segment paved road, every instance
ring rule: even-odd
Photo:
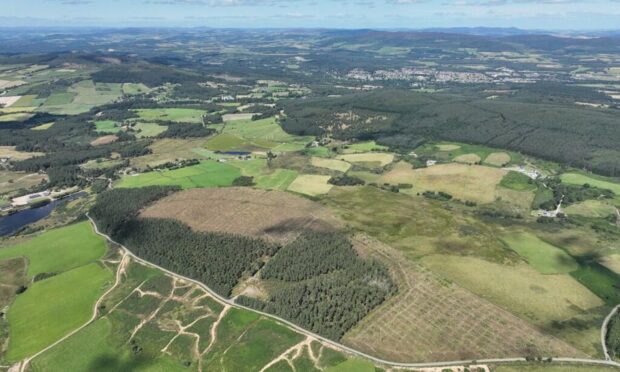
[[[485,359],[450,361],[429,362],[419,363],[405,363],[390,361],[375,357],[333,341],[300,327],[289,321],[280,317],[238,304],[234,300],[228,299],[219,295],[203,283],[176,273],[170,271],[160,266],[145,260],[133,254],[130,250],[107,235],[99,231],[95,222],[87,213],[87,216],[94,227],[96,233],[111,242],[119,246],[131,257],[138,262],[150,267],[156,268],[174,277],[193,283],[197,285],[206,291],[212,296],[221,302],[236,308],[251,311],[285,324],[296,331],[304,335],[312,337],[334,348],[350,354],[371,360],[379,364],[400,368],[422,368],[448,366],[476,364],[491,364],[504,363],[525,362],[526,358],[507,358]],[[612,366],[620,368],[620,364],[610,360],[587,359],[571,358],[553,357],[553,362],[559,362],[589,364],[604,365]]]

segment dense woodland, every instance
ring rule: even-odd
[[[396,90],[383,90],[376,92],[351,95],[341,97],[290,101],[285,106],[286,117],[282,121],[283,128],[291,133],[318,135],[329,133],[340,139],[373,139],[382,144],[405,150],[411,150],[428,140],[446,140],[480,144],[512,150],[573,166],[587,168],[598,173],[612,176],[620,174],[620,143],[615,139],[620,138],[620,119],[613,111],[578,108],[574,104],[548,103],[529,103],[508,98],[494,100],[480,99],[475,97],[427,94]],[[336,115],[344,113],[353,113],[343,120]]]
[[[241,296],[238,301],[249,306],[281,316],[315,332],[335,340],[340,339],[343,335],[369,312],[397,290],[384,266],[376,261],[370,261],[359,258],[347,238],[340,233],[307,232],[303,234],[291,244],[282,248],[263,268],[260,275],[264,279],[277,281],[270,293],[270,298],[266,301]]]

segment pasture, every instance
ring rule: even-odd
[[[325,168],[341,172],[346,172],[351,168],[351,164],[341,160],[315,157],[311,157],[311,165],[317,167],[321,168]]]
[[[152,89],[145,85],[146,84],[138,83],[123,83],[122,86],[122,92],[127,95],[130,95],[145,94],[149,93]]]
[[[153,109],[141,109],[135,110],[142,121],[151,122],[159,120],[166,121],[171,121],[183,123],[194,123],[198,124],[202,123],[202,116],[207,113],[203,110],[184,108],[157,108]]]
[[[589,185],[603,189],[608,189],[612,191],[617,195],[620,195],[620,184],[595,175],[587,175],[579,173],[565,173],[560,176],[563,183],[578,185],[590,184]]]
[[[37,352],[87,321],[92,315],[93,305],[113,278],[112,272],[97,263],[92,263],[65,272],[44,280],[36,282],[29,287],[27,291],[17,297],[8,312],[7,317],[10,335],[8,349],[6,356],[9,361],[17,361]]]
[[[231,152],[238,151],[250,152],[257,151],[262,151],[273,148],[276,144],[268,141],[258,140],[255,141],[247,140],[231,134],[220,134],[208,139],[205,144],[206,148],[213,151]]]
[[[527,176],[521,173],[514,171],[508,171],[508,173],[501,179],[500,186],[513,190],[518,191],[532,191],[537,188],[536,184]]]
[[[437,165],[427,168],[413,169],[409,163],[399,162],[389,171],[380,178],[381,182],[392,184],[406,183],[412,184],[414,188],[402,191],[409,193],[421,193],[427,191],[440,191],[445,192],[459,199],[472,201],[480,203],[489,203],[495,201],[495,190],[497,185],[505,175],[506,171],[490,167],[454,163]]]
[[[245,160],[232,160],[227,162],[227,163],[240,169],[243,176],[249,176],[254,177],[255,187],[270,190],[277,190],[284,191],[294,181],[298,174],[296,171],[285,169],[271,169],[267,167],[267,159],[257,158],[259,159]]]
[[[34,114],[26,112],[18,112],[16,113],[12,113],[8,114],[0,115],[0,123],[13,121],[22,122],[27,120],[31,118]]]
[[[312,140],[312,137],[302,137],[291,135],[285,132],[276,121],[275,117],[253,121],[251,120],[236,120],[225,124],[222,134],[231,135],[258,144],[260,147],[269,148],[287,144],[295,144],[297,149],[303,148],[303,146]],[[269,142],[273,145],[268,146]],[[279,151],[285,151],[283,148]]]
[[[107,133],[114,134],[121,130],[121,128],[119,127],[117,122],[109,120],[104,120],[102,121],[95,121],[94,123],[96,127],[96,131],[100,133]]]
[[[140,122],[133,125],[133,129],[137,132],[137,137],[140,138],[151,137],[155,137],[167,130],[167,126],[155,124],[156,123],[146,123]]]
[[[523,257],[528,264],[542,274],[553,274],[568,273],[577,270],[579,267],[576,261],[569,255],[561,249],[550,244],[542,240],[533,234],[525,232],[518,232],[505,235],[501,238],[507,245],[511,249]]]
[[[614,214],[616,210],[616,208],[607,202],[600,200],[587,200],[582,202],[570,205],[568,207],[564,208],[564,212],[568,215],[579,215],[587,217],[600,218],[604,218]]]
[[[218,189],[198,189],[179,192],[164,198],[147,208],[141,213],[141,217],[170,218],[176,219],[199,231],[211,231],[228,233],[254,237],[260,237],[281,242],[285,242],[300,232],[304,228],[323,228],[327,226],[341,226],[340,222],[328,210],[319,204],[298,196],[289,193],[274,191],[268,191],[246,188],[220,188]]]
[[[201,148],[204,144],[205,140],[201,138],[179,139],[172,138],[156,139],[148,148],[153,152],[150,154],[130,159],[130,165],[142,169],[146,168],[147,165],[154,166],[179,159],[193,159],[202,158],[193,149]]]
[[[0,194],[10,193],[20,189],[29,188],[38,184],[39,184],[43,181],[47,180],[47,176],[43,174],[35,173],[29,173],[9,171],[0,170]]]
[[[349,154],[341,155],[337,156],[337,159],[352,163],[361,163],[382,167],[393,162],[394,158],[394,155],[390,153],[380,153],[369,152],[365,153],[361,153]]]
[[[333,185],[329,184],[328,181],[331,177],[329,176],[315,175],[303,174],[297,177],[289,186],[287,190],[294,192],[311,196],[316,196],[328,193],[332,189]]]
[[[116,135],[110,134],[111,135],[106,135],[99,137],[92,141],[90,143],[91,146],[97,146],[109,144],[114,142],[119,139]]]
[[[32,277],[42,273],[56,273],[66,271],[94,261],[102,257],[107,249],[106,243],[102,238],[95,234],[89,222],[82,222],[45,232],[15,245],[0,248],[0,259],[5,259],[17,257],[26,257],[28,261],[28,276]]]
[[[434,146],[438,149],[437,150],[444,152],[453,151],[460,149],[461,147],[460,145],[454,144],[445,143],[443,144],[438,144]]]
[[[375,151],[386,151],[389,149],[387,146],[379,145],[374,141],[367,141],[363,142],[352,143],[345,145],[342,151],[345,154],[359,153],[363,153]]]
[[[185,189],[203,187],[211,187],[230,186],[233,180],[241,175],[240,170],[230,165],[210,160],[206,160],[197,165],[182,168],[173,170],[160,170],[134,175],[127,175],[121,178],[116,186],[129,188],[134,187],[140,187],[156,185],[177,185]]]
[[[243,120],[247,121],[252,119],[252,117],[256,114],[252,113],[237,113],[235,114],[226,114],[222,116],[222,118],[225,123],[233,121],[242,120]]]

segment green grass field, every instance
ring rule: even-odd
[[[75,93],[54,93],[47,98],[45,102],[46,107],[47,106],[56,106],[69,104],[72,102],[76,95]]]
[[[148,137],[155,137],[160,134],[167,130],[167,126],[160,125],[153,123],[144,123],[140,122],[133,126],[134,130],[138,131],[137,137],[141,138]]]
[[[8,360],[17,361],[25,357],[36,353],[74,329],[85,323],[92,316],[93,306],[113,277],[112,272],[97,263],[92,263],[35,283],[29,287],[27,291],[17,297],[7,314],[10,335],[8,351],[6,355]]]
[[[52,123],[47,123],[39,125],[40,126],[32,127],[31,130],[45,130],[51,128],[54,124],[54,122],[50,122]]]
[[[257,140],[255,141],[243,139],[237,136],[230,134],[220,134],[210,138],[206,143],[205,147],[210,150],[215,151],[229,152],[230,151],[245,151],[249,152],[256,151],[263,151],[275,147],[277,144],[264,140]]]
[[[312,137],[301,137],[288,134],[284,131],[276,121],[274,117],[255,121],[249,120],[237,120],[226,124],[223,133],[254,142],[259,141],[264,141],[273,143],[273,147],[286,144],[290,147],[293,143],[296,151],[301,144],[305,145],[312,140]],[[278,151],[287,151],[286,147],[282,147]]]
[[[80,223],[48,231],[22,243],[0,249],[0,259],[24,256],[28,258],[28,275],[32,276],[41,273],[61,272],[78,267],[98,259],[104,255],[107,249],[105,241],[94,233],[89,222],[85,221]]]
[[[609,204],[605,201],[597,200],[587,200],[582,202],[575,204],[570,205],[564,209],[565,213],[569,215],[581,215],[587,217],[602,218],[606,217],[615,213],[615,207]]]
[[[128,95],[132,95],[149,93],[152,89],[151,89],[147,86],[145,84],[139,83],[126,83],[122,84],[122,90],[124,94]]]
[[[242,174],[241,175],[254,177],[255,187],[270,190],[279,190],[284,191],[294,181],[298,174],[296,171],[285,169],[281,169],[269,170],[267,167],[267,159],[253,159],[248,161],[240,160],[232,160],[227,163],[240,169]]]
[[[169,121],[191,123],[202,123],[202,117],[206,112],[202,110],[183,108],[158,108],[156,109],[140,109],[136,110],[141,120],[148,122],[160,120]]]
[[[616,183],[610,180],[606,180],[605,178],[594,175],[590,176],[578,173],[563,173],[561,177],[562,182],[569,184],[580,185],[588,184],[595,187],[612,190],[617,196],[620,195],[620,183]]]
[[[326,369],[327,372],[374,372],[375,368],[373,364],[365,360],[359,359],[350,359],[335,366]]]
[[[569,255],[561,249],[545,242],[533,234],[524,232],[508,234],[501,239],[513,250],[521,256],[535,269],[543,274],[551,274],[568,273],[577,270],[579,267],[576,261]]]
[[[388,147],[376,144],[376,141],[368,141],[364,142],[353,143],[346,145],[344,149],[343,148],[343,153],[347,154],[354,153],[361,153],[375,151],[387,151]]]
[[[109,120],[105,120],[101,121],[98,121],[94,122],[94,123],[96,127],[96,131],[100,133],[109,133],[113,134],[119,132],[117,131],[122,130],[117,126],[117,122]]]
[[[185,189],[203,187],[209,187],[230,186],[233,180],[241,175],[241,171],[239,169],[227,164],[209,160],[197,165],[174,170],[155,171],[139,174],[135,176],[125,176],[120,180],[116,186],[129,188],[134,187],[141,187],[155,185],[177,185]]]

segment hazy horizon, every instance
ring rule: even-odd
[[[541,1],[527,0],[288,0],[115,0],[111,1],[91,0],[23,0],[18,2],[8,2],[3,5],[0,23],[5,27],[200,27],[227,28],[272,28],[409,29],[474,27],[508,28],[512,27],[529,30],[560,30],[583,31],[618,29],[620,22],[620,0],[545,0]]]

